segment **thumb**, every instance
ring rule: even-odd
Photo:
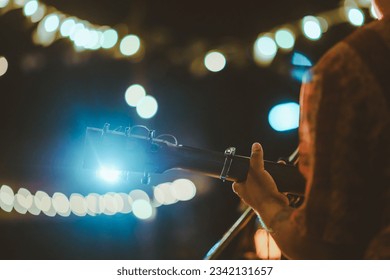
[[[263,154],[263,150],[261,145],[257,142],[252,145],[251,154],[250,164],[253,169],[258,170],[264,170]]]

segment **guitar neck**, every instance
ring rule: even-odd
[[[173,149],[168,153],[174,156],[173,164],[174,168],[184,169],[211,177],[216,178],[220,178],[225,161],[225,157],[224,153],[206,150],[185,146],[176,146],[169,149]],[[296,166],[290,165],[280,164],[270,161],[264,161],[265,168],[271,175],[273,177],[280,192],[285,192],[299,194],[304,194],[305,186],[305,181]],[[245,156],[235,155],[232,160],[228,175],[226,178],[227,181],[236,181],[240,182],[245,180],[249,169],[250,158]]]

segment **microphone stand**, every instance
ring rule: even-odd
[[[246,209],[239,218],[223,236],[207,253],[204,258],[204,260],[216,260],[226,248],[234,239],[256,215],[256,214],[251,207],[247,207]],[[288,157],[287,161],[294,164],[294,165],[298,164],[299,159],[298,152],[298,148]]]

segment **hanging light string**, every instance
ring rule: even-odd
[[[153,187],[153,195],[150,197],[145,191],[138,189],[133,190],[128,193],[120,193],[110,192],[103,194],[91,193],[84,196],[78,193],[73,193],[68,196],[60,192],[56,192],[49,196],[45,191],[37,191],[34,195],[27,188],[21,188],[15,193],[11,187],[7,185],[3,185],[0,189],[0,208],[5,212],[10,213],[14,211],[20,214],[30,214],[36,216],[43,214],[50,217],[59,216],[68,217],[72,214],[80,217],[87,216],[126,214],[133,213],[137,218],[145,220],[154,218],[157,208],[163,205],[170,205],[178,202],[191,200],[196,195],[196,186],[190,179],[178,179],[172,182],[163,183]]]
[[[85,20],[63,13],[52,6],[47,5],[36,0],[0,0],[0,14],[15,9],[22,9],[23,13],[36,27],[32,36],[35,44],[47,47],[57,40],[66,39],[72,41],[75,51],[91,51],[104,50],[115,58],[136,58],[140,60],[144,54],[144,44],[154,44],[150,42],[144,42],[137,34],[121,34],[114,27],[97,25]],[[372,7],[370,0],[343,0],[340,8],[314,15],[308,15],[297,21],[276,27],[269,31],[259,34],[253,44],[253,60],[260,66],[270,66],[278,52],[286,53],[293,49],[298,36],[303,35],[310,41],[319,40],[330,27],[342,23],[349,22],[354,26],[362,26],[366,21],[364,10],[369,10],[372,18],[377,17]],[[224,69],[227,63],[242,59],[241,53],[245,53],[246,49],[236,44],[227,43],[208,50],[203,46],[190,45],[178,53],[187,53],[186,58],[172,58],[173,63],[189,63],[189,69],[195,74],[202,75],[208,72],[218,72]]]

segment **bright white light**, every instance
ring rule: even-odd
[[[8,62],[6,58],[2,56],[0,58],[0,77],[4,75],[7,72],[8,68]]]
[[[140,200],[144,200],[150,202],[150,199],[147,193],[142,190],[138,189],[135,189],[129,193],[129,197],[130,197],[132,201]]]
[[[131,212],[132,210],[132,205],[133,201],[128,194],[122,193],[116,194],[116,198],[118,201],[118,196],[120,196],[122,201],[123,201],[123,205],[119,211],[124,214],[127,214]]]
[[[109,29],[105,31],[104,30],[101,40],[101,44],[102,48],[107,49],[112,48],[117,43],[118,39],[118,32],[113,29]]]
[[[74,25],[73,26],[70,30],[70,34],[69,37],[73,42],[75,39],[75,37],[79,31],[84,30],[86,28],[84,24],[79,22]]]
[[[13,208],[15,199],[15,196],[13,191],[10,187],[6,185],[2,185],[2,186],[0,189],[0,208],[7,212],[11,212]]]
[[[263,55],[266,56],[275,56],[277,51],[277,46],[274,40],[269,36],[265,35],[258,38],[255,43],[256,45],[257,50]]]
[[[320,39],[322,35],[322,31],[321,26],[319,21],[316,17],[312,16],[305,16],[303,20],[303,29],[304,35],[308,38],[312,40],[316,40]]]
[[[154,191],[154,195],[157,202],[162,203],[160,204],[168,205],[176,203],[178,199],[173,195],[172,190],[172,183],[168,182],[169,183],[164,183],[157,185]]]
[[[4,8],[5,7],[9,4],[9,0],[0,0],[0,8]]]
[[[41,4],[38,5],[38,10],[33,14],[30,16],[30,20],[34,23],[39,22],[44,16],[46,12],[46,6]]]
[[[47,16],[46,16],[44,20],[44,27],[46,31],[50,33],[55,31],[58,29],[60,21],[59,18],[60,17],[56,14],[51,14]]]
[[[38,209],[40,209],[44,214],[48,216],[53,217],[56,215],[56,211],[55,211],[53,206],[52,205],[52,200],[50,196],[45,192],[41,191],[37,191],[34,197],[34,202]]]
[[[121,40],[120,47],[120,51],[123,55],[130,56],[136,54],[140,48],[141,44],[141,42],[138,36],[134,35],[127,35]]]
[[[221,53],[217,51],[212,51],[208,53],[207,53],[204,59],[204,62],[205,66],[209,71],[214,72],[218,72],[224,69],[224,68],[226,64],[226,60],[225,56]]]
[[[66,37],[70,36],[73,28],[75,27],[76,23],[74,19],[72,18],[66,18],[62,23],[60,27],[60,32],[61,36]]]
[[[191,180],[187,179],[178,179],[173,182],[171,186],[172,193],[175,198],[181,201],[186,201],[190,200],[195,197],[196,191],[196,187],[194,183]]]
[[[295,37],[294,33],[291,30],[287,29],[283,28],[285,29],[280,29],[276,32],[275,36],[275,40],[277,44],[280,48],[288,50],[293,48],[295,43]]]
[[[137,199],[139,200],[135,200],[132,205],[134,215],[138,218],[143,220],[150,219],[153,215],[153,208],[150,203],[151,202],[141,199]]]
[[[19,189],[17,194],[15,195],[15,199],[14,208],[17,212],[21,214],[25,214],[29,208],[33,205],[33,197],[28,189],[22,188],[20,189]]]
[[[37,1],[36,0],[32,0],[32,1],[27,2],[23,8],[23,11],[26,16],[31,16],[37,12],[38,10],[38,6],[39,6]]]
[[[127,104],[132,107],[136,107],[141,100],[146,96],[146,93],[144,87],[138,84],[134,84],[134,85],[129,86],[125,93],[125,99]]]
[[[158,104],[155,98],[149,95],[146,95],[142,100],[138,102],[136,109],[137,112],[140,117],[145,119],[149,119],[151,118],[157,113],[158,109]]]
[[[273,129],[280,132],[285,131],[291,130],[297,128],[299,125],[299,106],[297,103],[292,102],[288,103],[277,105],[270,110],[268,119],[270,124]]]
[[[88,42],[84,45],[85,48],[95,50],[100,48],[100,39],[99,32],[95,30],[89,30],[89,38]]]
[[[253,46],[253,49],[254,59],[258,64],[262,66],[266,66],[270,64],[273,60],[276,55],[277,51],[277,46],[274,40],[271,36],[271,35],[266,34],[258,37],[255,42]]]
[[[102,167],[99,171],[98,173],[99,177],[106,181],[107,182],[111,183],[115,183],[119,181],[121,173],[120,171],[115,169],[116,168],[110,168]]]
[[[115,215],[118,211],[118,206],[117,201],[114,196],[114,193],[108,193],[104,195],[103,196],[104,204],[105,206],[103,212],[104,214],[109,215]]]
[[[74,44],[78,47],[85,47],[89,42],[91,38],[90,37],[90,31],[86,28],[85,28],[78,30],[74,35]]]
[[[88,194],[85,199],[87,203],[88,213],[90,215],[94,216],[94,215],[102,213],[101,208],[100,210],[99,200],[100,196],[99,195],[95,193],[90,193],[92,194]]]
[[[73,214],[77,215],[78,216],[84,216],[86,215],[88,210],[87,203],[85,199],[81,194],[73,193],[70,197],[70,208]]]
[[[364,24],[365,18],[364,14],[363,13],[360,9],[354,8],[350,9],[349,9],[347,14],[348,18],[348,19],[352,25],[357,26],[361,26]]]
[[[68,217],[70,214],[70,201],[64,194],[57,192],[53,194],[52,199],[53,208],[56,210],[57,214],[62,215],[60,216]]]

